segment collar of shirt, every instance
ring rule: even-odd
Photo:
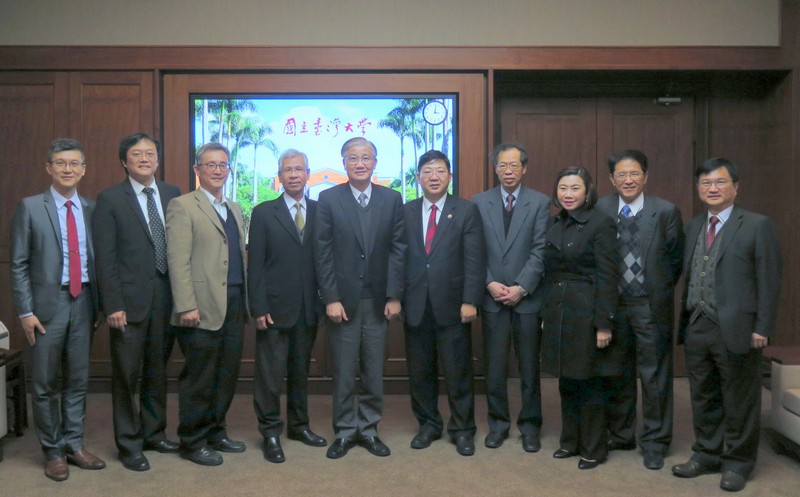
[[[203,188],[199,186],[199,190],[203,192],[207,197],[213,206],[217,207],[218,206],[224,206],[227,204],[227,200],[223,193],[221,200],[217,200],[212,194]]]
[[[519,196],[521,189],[522,184],[520,183],[513,192],[509,193],[502,187],[500,188],[504,207],[507,203],[507,199],[508,195],[513,194],[514,196],[514,206],[517,200],[519,200]]]
[[[732,205],[715,215],[720,219],[716,229],[718,232],[726,223],[732,213],[733,205]],[[706,222],[707,230],[709,225],[708,221],[713,214],[707,212]]]
[[[75,192],[72,197],[68,198],[64,197],[51,186],[50,191],[54,198],[57,208],[60,209],[65,208],[65,204],[68,200],[72,200],[74,212],[80,212],[82,208],[82,205],[78,194]]]
[[[295,209],[294,211],[295,204],[299,202],[302,207],[302,211],[307,212],[306,198],[304,195],[299,201],[288,195],[284,192],[282,196],[290,212],[294,215]]]
[[[423,213],[425,216],[429,216],[432,206],[436,204],[438,211],[437,216],[442,212],[446,202],[447,196],[445,195],[435,203],[433,203],[425,197],[423,195]]]
[[[133,177],[128,176],[128,179],[137,196],[140,195],[144,195],[143,190],[147,186],[131,178]],[[155,192],[155,194],[157,197],[159,191],[155,180],[153,180],[150,186]]]
[[[372,183],[369,183],[367,187],[363,192],[367,198],[366,200],[368,205],[371,198],[372,188]],[[358,203],[358,199],[362,192],[351,185],[353,184],[348,183],[352,193]]]
[[[644,199],[644,192],[637,197],[634,201],[627,204],[631,210],[631,216],[636,216],[643,207]],[[622,210],[622,209],[627,203],[619,196],[618,215]]]

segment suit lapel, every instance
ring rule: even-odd
[[[63,249],[61,232],[55,200],[48,188],[43,195],[43,199],[44,207],[48,215],[52,227],[58,243],[59,250],[63,252]]]
[[[687,227],[686,234],[686,252],[684,256],[684,269],[683,273],[688,277],[692,260],[694,256],[694,252],[700,232],[705,224],[705,216],[708,214],[704,214],[692,220]]]
[[[291,238],[299,244],[302,243],[290,211],[284,199],[281,195],[273,204],[275,217],[281,226],[287,231]],[[307,219],[306,225],[308,225],[308,221]]]
[[[151,243],[154,244],[147,221],[145,218],[135,192],[129,180],[125,179],[122,184],[122,188],[125,195],[126,202],[131,210],[133,211],[135,216],[139,221],[141,226]]]
[[[718,253],[718,260],[722,258],[727,247],[735,236],[743,222],[741,213],[735,206],[722,230],[717,234],[719,246]]]
[[[508,232],[505,236],[504,254],[508,252],[512,246],[515,239],[518,235],[529,213],[528,207],[530,202],[530,197],[525,187],[523,185],[520,190],[519,196],[514,207]],[[503,225],[502,220],[502,210],[501,213],[501,226]]]
[[[198,189],[194,193],[199,209],[207,216],[215,227],[220,231],[223,236],[225,236],[225,231],[218,213],[217,212],[204,192]]]
[[[357,205],[353,196],[349,182],[343,185],[339,193],[339,202],[349,221],[352,229],[362,250],[364,250],[365,246],[357,209]],[[375,200],[376,190],[373,186],[372,197],[370,203]]]
[[[91,223],[92,214],[88,200],[79,195],[79,200],[81,203],[81,208],[84,219],[84,223],[86,239],[87,255],[89,268],[91,268],[94,255],[93,252],[92,221]]]
[[[647,247],[643,244],[641,248],[641,253],[642,265],[645,266],[648,252],[649,252],[649,245],[654,241],[653,233],[656,227],[656,212],[653,208],[648,196],[645,194],[644,202],[639,222],[640,234],[640,240],[647,243]]]
[[[489,213],[491,224],[499,247],[503,247],[504,252],[507,250],[506,237],[504,230],[503,213],[504,208],[501,190],[502,187],[499,186],[495,188],[494,192],[489,199],[490,206]]]
[[[307,212],[306,227],[312,226],[312,234],[315,221],[316,211],[316,203],[311,201],[307,197],[306,202]],[[312,236],[306,236],[309,234],[304,232],[304,236],[302,242],[303,245],[313,243]]]
[[[411,207],[412,213],[409,230],[411,233],[411,243],[416,244],[420,252],[425,252],[424,243],[425,234],[422,232],[423,228],[422,216],[423,206],[423,202],[421,198],[419,201],[413,203]]]

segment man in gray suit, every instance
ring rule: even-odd
[[[77,186],[86,172],[85,157],[80,143],[71,139],[56,139],[51,144],[45,170],[52,179],[51,188],[43,193],[23,199],[13,217],[11,228],[11,274],[14,304],[32,352],[32,411],[37,436],[46,458],[45,475],[58,482],[69,478],[68,461],[84,469],[103,469],[106,463],[83,447],[83,427],[85,415],[85,400],[88,383],[89,355],[97,305],[94,284],[94,263],[91,232],[91,219],[94,203],[77,194]]]
[[[617,237],[621,258],[618,318],[614,341],[624,349],[624,374],[611,380],[607,416],[609,427],[608,450],[635,449],[636,441],[637,370],[641,378],[643,426],[639,439],[645,467],[656,471],[664,466],[664,455],[671,443],[673,411],[672,366],[673,362],[674,288],[681,274],[684,238],[681,214],[673,203],[643,192],[648,178],[648,163],[646,155],[638,150],[625,150],[612,156],[608,161],[611,182],[617,192],[599,200],[596,206],[617,221]]]
[[[497,146],[491,155],[491,161],[501,185],[473,197],[481,214],[487,254],[486,292],[483,301],[483,322],[489,433],[485,439],[485,447],[498,449],[508,436],[511,423],[507,390],[507,376],[510,347],[513,342],[519,368],[522,404],[517,423],[525,452],[537,452],[540,448],[540,430],[542,422],[539,359],[541,336],[541,322],[540,313],[542,300],[540,284],[542,278],[545,237],[549,216],[549,197],[522,184],[528,160],[526,150],[517,143],[504,143]]]
[[[708,210],[688,223],[684,272],[687,276],[683,297],[678,343],[684,343],[690,388],[695,439],[692,456],[688,462],[672,466],[674,476],[690,478],[709,473],[723,472],[719,487],[727,491],[742,490],[755,465],[759,445],[761,402],[761,351],[775,331],[780,293],[782,269],[781,254],[773,223],[769,218],[734,206],[739,178],[737,168],[727,159],[711,158],[697,168],[695,174],[698,196]]]

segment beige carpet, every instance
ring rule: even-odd
[[[55,484],[43,475],[43,459],[32,428],[21,438],[8,437],[5,441],[5,459],[0,465],[0,495],[7,497],[42,496],[216,496],[239,495],[272,497],[329,496],[374,496],[378,497],[433,496],[610,496],[662,497],[730,495],[719,489],[719,475],[708,475],[689,480],[672,477],[669,466],[683,462],[690,456],[692,439],[687,380],[675,379],[676,399],[675,439],[664,469],[654,472],[643,468],[639,451],[613,452],[607,463],[591,471],[578,471],[576,459],[556,460],[550,456],[557,447],[560,427],[557,379],[543,379],[544,421],[541,452],[534,454],[523,453],[516,432],[500,449],[492,450],[484,448],[486,401],[482,394],[476,398],[477,431],[475,456],[461,458],[449,441],[439,440],[426,450],[413,450],[408,445],[416,430],[408,397],[399,395],[386,397],[384,420],[379,427],[381,438],[393,449],[390,458],[377,458],[358,446],[342,459],[334,461],[325,458],[325,450],[282,439],[287,461],[277,465],[263,460],[250,395],[237,395],[228,418],[230,435],[249,444],[244,454],[224,454],[225,464],[211,468],[200,467],[171,454],[147,453],[152,469],[141,474],[124,469],[118,461],[113,442],[109,394],[90,394],[88,403],[86,447],[105,459],[109,467],[100,471],[84,471],[72,466],[70,480]],[[800,496],[800,460],[774,452],[769,434],[763,433],[757,469],[741,496]],[[329,396],[313,396],[311,400],[313,429],[331,440]],[[168,434],[174,439],[177,414],[177,396],[171,393]],[[764,391],[762,427],[768,428],[769,392]],[[512,397],[512,409],[519,408],[518,394]],[[441,408],[446,411],[446,398],[440,400]]]

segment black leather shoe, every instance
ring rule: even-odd
[[[268,437],[264,440],[263,451],[264,458],[268,461],[274,463],[281,463],[285,461],[285,456],[278,437]]]
[[[521,439],[522,445],[525,452],[533,453],[537,452],[541,449],[541,445],[539,436],[534,434],[522,434]]]
[[[424,449],[430,446],[432,442],[441,438],[441,434],[430,431],[424,430],[418,433],[411,441],[410,446],[413,449]]]
[[[356,443],[365,448],[372,454],[376,456],[383,457],[389,456],[391,452],[388,446],[381,441],[377,436],[372,437],[362,436],[357,437]]]
[[[498,448],[502,446],[505,439],[507,438],[508,434],[504,433],[494,432],[490,431],[490,433],[486,436],[485,441],[485,446],[488,448],[494,449]]]
[[[595,468],[601,464],[605,462],[605,458],[595,459],[597,460],[590,460],[581,458],[578,463],[578,469],[582,470],[586,470]]]
[[[140,472],[149,470],[150,466],[148,461],[146,457],[141,453],[130,455],[124,456],[120,456],[120,461],[125,468],[134,471],[138,471]]]
[[[328,449],[326,455],[329,459],[337,459],[342,457],[346,455],[351,448],[355,445],[354,441],[350,438],[336,438]]]
[[[742,475],[731,471],[725,471],[721,479],[720,484],[720,488],[726,491],[733,492],[741,491],[745,486],[746,482],[746,478]]]
[[[672,466],[672,472],[674,476],[685,478],[693,478],[701,475],[715,473],[719,471],[718,468],[703,465],[697,461],[691,459],[685,463]]]
[[[154,442],[145,442],[142,450],[149,451],[156,451],[160,453],[175,453],[179,452],[180,448],[180,444],[176,442],[165,439]]]
[[[558,448],[553,454],[553,458],[560,459],[564,459],[573,457],[578,454],[562,448]]]
[[[179,453],[181,457],[197,464],[205,466],[216,466],[223,463],[223,458],[219,453],[206,447],[201,447],[192,451],[183,450]]]
[[[607,445],[607,450],[610,451],[623,450],[627,451],[636,449],[636,442],[627,442],[616,440],[608,440]]]
[[[459,454],[463,456],[470,456],[474,455],[475,451],[475,447],[473,437],[468,435],[458,435],[455,440],[456,449]]]
[[[300,441],[305,444],[310,446],[319,447],[323,447],[327,445],[327,440],[324,438],[316,434],[309,428],[302,429],[304,430],[293,432],[289,432],[287,436],[290,440]]]
[[[643,462],[644,466],[648,469],[655,470],[660,470],[664,465],[664,458],[662,453],[658,452],[648,451],[644,451],[643,456]]]
[[[223,438],[218,440],[212,441],[209,442],[209,447],[215,450],[220,452],[235,453],[240,453],[246,451],[246,446],[244,442],[232,440],[228,438]]]

